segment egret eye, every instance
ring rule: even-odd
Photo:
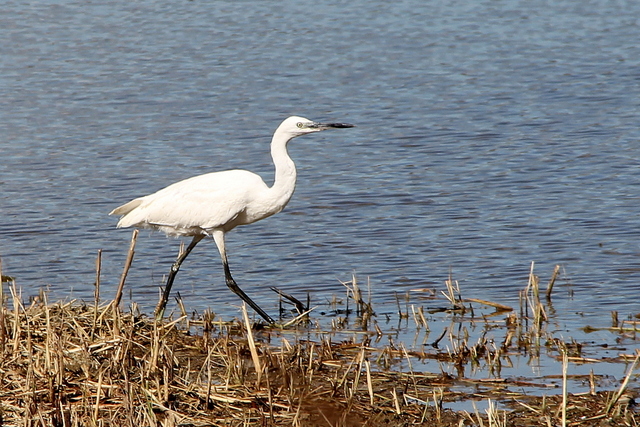
[[[305,125],[301,122],[298,122],[297,125],[298,128],[303,128],[304,126]]]

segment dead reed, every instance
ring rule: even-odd
[[[378,344],[386,333],[377,322],[369,295],[366,301],[355,277],[344,286],[356,305],[357,324],[361,339],[347,338],[335,342],[330,332],[318,341],[309,340],[307,334],[288,330],[255,328],[244,311],[243,321],[215,322],[209,312],[198,318],[181,317],[160,321],[139,313],[134,305],[124,313],[115,302],[99,303],[100,259],[98,255],[95,301],[89,304],[77,301],[48,303],[46,294],[26,305],[13,278],[2,276],[0,315],[0,426],[248,426],[400,426],[434,424],[447,427],[456,426],[638,425],[638,416],[633,410],[634,391],[628,385],[640,356],[635,355],[624,381],[615,391],[597,391],[593,374],[591,392],[584,395],[559,394],[541,398],[510,391],[508,385],[527,387],[529,382],[501,377],[500,370],[513,353],[534,354],[544,348],[565,356],[564,384],[572,364],[584,359],[575,344],[559,341],[546,331],[545,303],[539,299],[532,268],[520,312],[488,301],[463,298],[458,284],[449,277],[446,296],[452,322],[433,342],[429,350],[408,350],[403,343]],[[409,322],[410,310],[416,330],[429,336],[429,310],[407,303],[403,312],[399,301],[399,320]],[[465,318],[470,327],[505,330],[503,342],[493,342],[484,335],[472,343],[461,319]],[[471,413],[446,409],[446,402],[464,400],[488,400],[488,410]],[[431,374],[414,369],[422,359],[433,359],[453,367],[456,375],[445,369]],[[475,381],[465,376],[465,370],[483,365],[492,377]],[[490,316],[475,316],[474,303],[494,308],[503,321],[492,320]],[[474,387],[474,392],[457,390],[461,384]],[[303,324],[299,332],[309,332]]]
[[[272,332],[247,329],[248,323],[221,323],[205,334],[201,321],[192,321],[183,317],[164,323],[131,313],[114,314],[111,304],[96,306],[73,302],[47,304],[45,300],[25,306],[20,298],[20,293],[13,283],[9,285],[11,308],[1,307],[5,318],[0,379],[1,425],[83,426],[88,425],[246,425],[256,423],[262,425],[385,425],[392,420],[416,421],[423,417],[424,407],[399,399],[410,387],[415,395],[421,375],[375,372],[370,359],[374,350],[361,344],[345,343],[291,341]],[[278,337],[281,343],[277,346],[265,344]]]

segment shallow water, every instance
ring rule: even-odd
[[[93,299],[94,261],[98,248],[103,250],[102,297],[112,299],[126,255],[131,231],[115,229],[116,218],[106,216],[115,206],[192,175],[228,168],[250,169],[272,180],[268,143],[273,129],[289,114],[355,123],[358,127],[298,138],[289,145],[299,171],[298,189],[285,211],[267,220],[232,232],[227,238],[231,267],[239,284],[269,312],[278,310],[270,285],[321,304],[344,292],[343,284],[355,272],[361,281],[369,280],[379,316],[396,311],[395,294],[421,288],[442,288],[449,273],[460,282],[464,295],[516,306],[533,260],[544,284],[557,263],[563,267],[554,295],[554,322],[571,337],[605,343],[616,339],[610,334],[583,335],[580,326],[609,327],[611,310],[618,310],[621,319],[640,313],[640,265],[639,162],[640,49],[637,42],[640,5],[632,2],[461,1],[450,3],[351,1],[318,5],[309,1],[259,2],[149,1],[145,2],[9,1],[0,6],[0,150],[0,251],[4,273],[13,276],[27,297],[46,287],[52,299]],[[223,316],[238,316],[238,300],[226,287],[214,242],[202,242],[184,265],[175,286],[190,311],[210,309]],[[151,312],[179,242],[144,230],[140,235],[124,301]]]

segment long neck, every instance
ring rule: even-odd
[[[287,204],[295,189],[296,179],[297,175],[295,165],[293,161],[289,156],[287,150],[287,144],[292,137],[284,134],[277,130],[273,137],[271,145],[271,153],[275,168],[275,180],[273,185],[270,190],[272,196],[282,208]]]

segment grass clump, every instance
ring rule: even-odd
[[[474,343],[469,343],[464,328],[447,327],[424,351],[407,350],[403,343],[379,344],[382,332],[370,302],[365,302],[354,277],[346,289],[357,305],[359,333],[335,343],[335,331],[319,332],[323,339],[310,340],[308,325],[293,331],[251,325],[245,310],[242,321],[221,322],[208,312],[197,318],[182,315],[176,319],[158,320],[140,313],[134,303],[127,312],[122,312],[116,300],[100,305],[98,292],[92,305],[76,301],[49,303],[45,293],[25,305],[13,279],[4,275],[0,295],[0,426],[323,426],[342,427],[436,425],[445,427],[480,426],[638,426],[638,415],[634,409],[636,394],[628,385],[640,358],[636,354],[617,390],[596,391],[596,376],[586,378],[592,386],[589,393],[571,394],[566,389],[568,363],[592,362],[583,357],[575,343],[560,342],[544,329],[547,319],[532,268],[529,283],[522,297],[520,312],[482,300],[462,298],[459,288],[450,278],[446,299],[452,307],[446,309],[459,325],[465,322],[505,330],[504,341],[492,342],[483,336]],[[526,379],[501,378],[500,365],[519,352],[535,356],[543,345],[563,356],[563,390],[560,394],[540,397],[508,389],[532,386]],[[492,306],[506,318],[501,327],[487,317],[474,317],[471,302]],[[458,375],[441,370],[438,374],[414,370],[424,358],[452,366]],[[446,408],[448,403],[461,401],[488,402],[488,410],[456,411]],[[430,332],[424,308],[410,306],[417,331]],[[485,363],[491,378],[473,379],[465,376],[465,366],[473,368]],[[409,322],[408,304],[404,313],[399,305],[399,320]]]

